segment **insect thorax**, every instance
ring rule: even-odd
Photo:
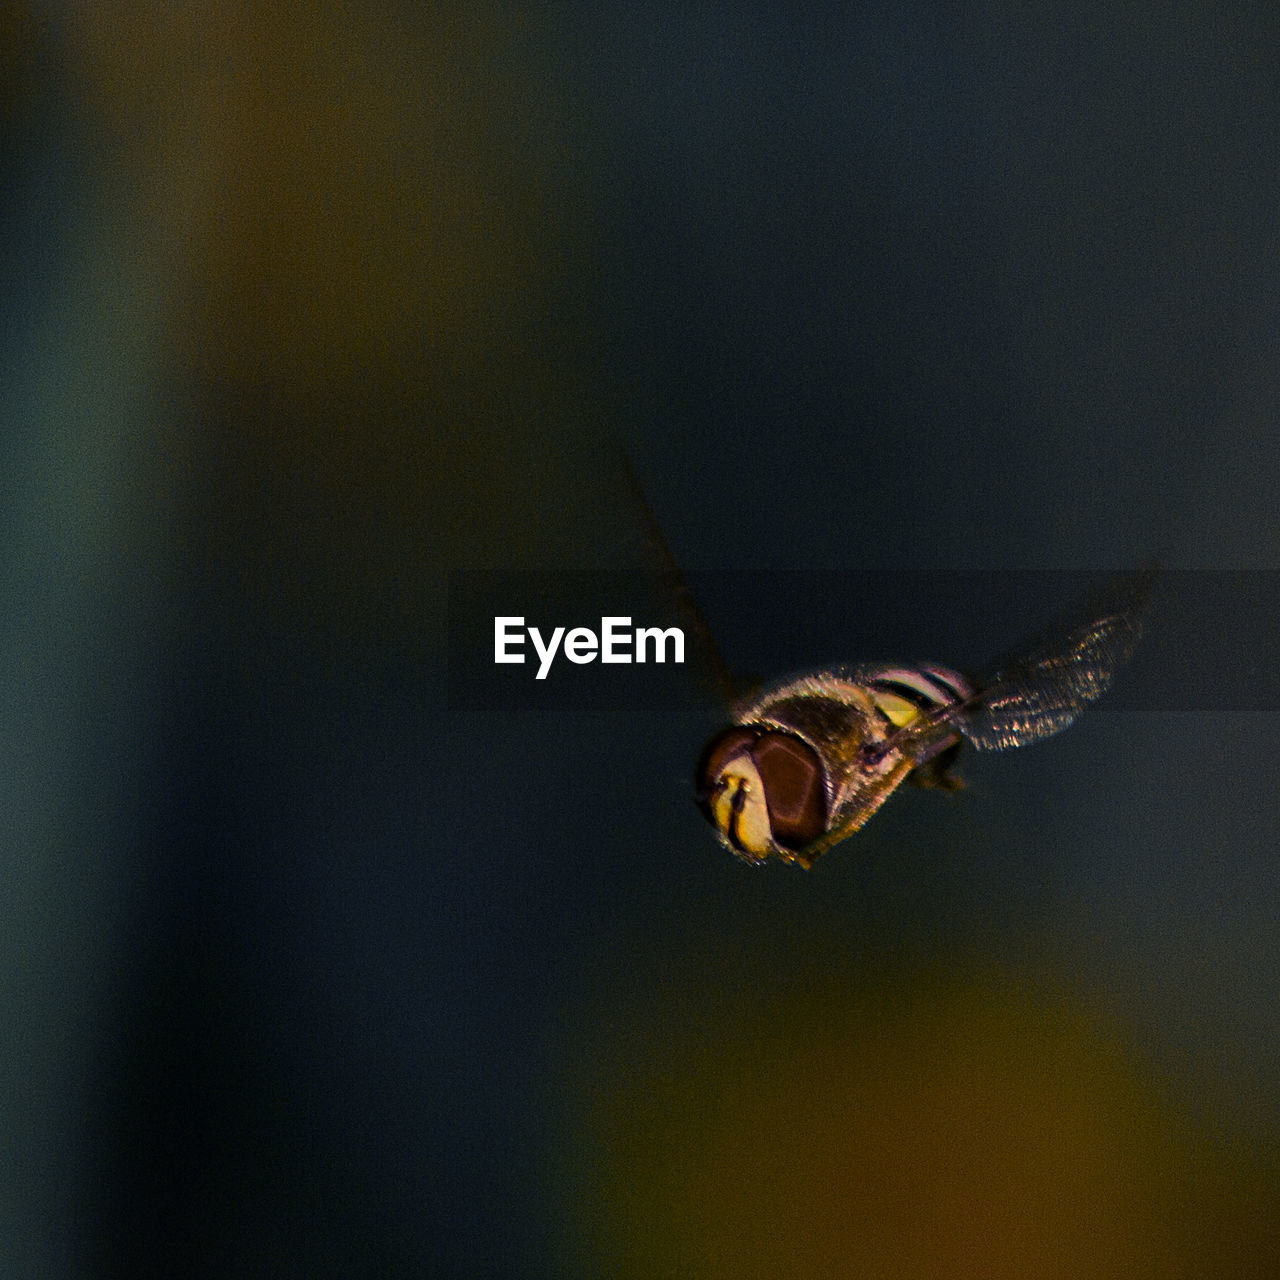
[[[878,743],[887,735],[883,719],[876,711],[870,695],[863,686],[839,675],[822,673],[812,676],[806,676],[771,691],[739,713],[739,723],[753,723],[790,731],[804,739],[817,751],[825,766],[834,791],[838,793],[852,774],[859,771],[865,745]]]

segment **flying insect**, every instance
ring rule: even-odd
[[[951,790],[961,785],[953,766],[964,742],[986,752],[1025,746],[1061,731],[1104,692],[1137,647],[1151,603],[1156,569],[1148,568],[1120,578],[1041,635],[970,678],[941,665],[882,664],[832,668],[792,678],[733,707],[731,724],[710,740],[697,765],[696,800],[724,846],[745,862],[759,864],[776,859],[809,868],[817,857],[859,830],[903,781]]]
[[[708,742],[695,767],[695,800],[726,848],[743,861],[757,866],[773,860],[810,868],[820,855],[857,832],[903,782],[952,791],[964,786],[954,769],[964,742],[981,751],[1003,751],[1043,740],[1066,728],[1109,688],[1116,674],[1134,655],[1152,607],[1159,570],[1154,560],[1135,572],[1119,575],[1042,632],[971,677],[937,664],[870,664],[834,667],[792,677],[756,695],[741,698],[626,455],[620,454],[623,473],[674,604],[699,643],[704,668],[719,702],[730,708],[730,723]]]

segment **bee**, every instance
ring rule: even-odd
[[[1042,634],[971,678],[941,665],[876,664],[828,669],[792,678],[733,707],[732,723],[713,737],[701,755],[695,774],[696,800],[724,846],[745,862],[760,865],[772,859],[809,868],[818,856],[858,831],[904,781],[950,790],[962,785],[953,769],[963,743],[991,752],[1023,746],[1060,732],[1105,691],[1138,645],[1151,602],[1155,568],[1121,577]]]
[[[673,606],[697,640],[704,672],[720,703],[730,708],[731,723],[711,738],[696,763],[695,800],[723,845],[744,862],[759,866],[773,859],[809,869],[820,855],[857,832],[903,782],[952,791],[963,785],[954,768],[965,742],[982,751],[1002,751],[1040,741],[1065,729],[1109,688],[1117,672],[1133,657],[1152,607],[1159,568],[1154,559],[1133,573],[1119,575],[1045,630],[971,677],[937,664],[870,664],[836,667],[792,677],[755,696],[735,698],[737,688],[624,451],[621,456],[622,473]]]

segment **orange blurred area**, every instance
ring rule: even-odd
[[[580,1252],[582,1274],[630,1276],[1036,1278],[1270,1276],[1280,1249],[1280,1200],[1259,1159],[1217,1146],[1175,1109],[1129,1057],[1075,1008],[986,985],[951,982],[892,991],[838,993],[772,1008],[762,1002],[695,1025],[671,1012],[680,995],[611,1028],[586,1054],[595,1061],[579,1138],[592,1158],[577,1166],[577,1208],[567,1230]]]

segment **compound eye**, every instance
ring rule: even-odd
[[[750,753],[763,788],[772,835],[778,845],[789,850],[801,850],[826,832],[827,808],[825,772],[816,752],[804,741],[792,734],[771,731],[762,734],[756,739]]]

